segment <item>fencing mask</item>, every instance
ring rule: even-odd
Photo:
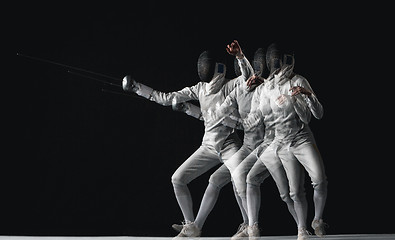
[[[281,61],[282,55],[278,45],[279,44],[273,43],[268,47],[266,54],[266,64],[270,73],[270,74],[274,72],[276,70],[280,68],[281,68],[282,63]]]
[[[265,53],[263,48],[260,48],[256,50],[254,54],[253,65],[254,74],[258,76],[262,76],[266,66]],[[238,63],[238,61],[235,57],[234,62],[234,67],[236,76],[240,76],[242,74]]]
[[[258,76],[262,76],[263,73],[265,68],[266,62],[265,58],[265,53],[263,48],[260,48],[256,50],[254,54],[253,64],[254,74]]]
[[[293,55],[285,54],[284,55],[283,61],[282,68],[284,72],[285,73],[283,73],[285,77],[290,78],[295,74],[293,72],[294,68],[295,60]]]
[[[225,64],[221,63],[217,63],[215,58],[212,52],[210,51],[205,51],[200,54],[200,55],[198,59],[197,66],[198,74],[200,79],[205,82],[210,82],[211,80],[219,75],[221,75],[225,76],[226,68]]]
[[[205,51],[200,54],[198,59],[197,66],[198,74],[201,80],[205,82],[208,82],[207,86],[207,90],[206,94],[210,94],[217,93],[221,89],[223,85],[226,81],[225,77],[226,71],[226,65],[222,63],[216,61],[216,59],[211,51]]]

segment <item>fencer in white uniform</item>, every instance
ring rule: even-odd
[[[222,120],[227,122],[223,123],[228,125],[230,121],[237,118],[237,116],[232,116],[236,109],[240,117],[237,122],[241,124],[244,132],[243,146],[227,161],[232,162],[232,165],[238,167],[235,169],[231,169],[232,180],[242,200],[243,205],[246,211],[248,210],[247,205],[246,189],[247,187],[246,179],[249,171],[257,160],[260,153],[269,143],[263,145],[265,130],[265,126],[262,119],[265,118],[269,128],[267,132],[266,138],[271,140],[274,132],[271,127],[270,120],[270,111],[265,111],[265,116],[261,117],[260,122],[251,123],[247,119],[251,110],[257,108],[261,99],[259,97],[260,90],[255,91],[256,84],[247,85],[247,81],[242,84],[238,85],[227,97],[224,102],[217,111],[217,117],[214,121]],[[253,67],[255,72],[255,76],[260,76],[264,70],[265,64],[265,51],[261,48],[255,52],[254,56]],[[293,207],[293,202],[289,195],[288,181],[284,181],[281,189],[285,190],[281,193],[282,199],[287,203],[292,216],[296,221],[296,216]],[[251,179],[259,189],[260,183],[270,175],[268,170],[260,163],[259,171]],[[239,231],[231,238],[234,239],[248,237],[248,228],[249,222],[246,221],[240,224]],[[285,171],[282,171],[281,178],[286,180]],[[264,107],[270,110],[269,105]]]
[[[246,198],[249,221],[249,225],[244,231],[244,235],[248,235],[250,239],[254,239],[260,236],[260,230],[258,224],[258,220],[261,198],[260,186],[265,179],[271,175],[275,181],[278,187],[281,199],[286,203],[289,211],[297,224],[297,219],[293,202],[289,194],[289,186],[285,171],[281,166],[281,162],[274,152],[268,154],[264,154],[266,149],[273,141],[275,132],[275,126],[274,117],[265,92],[265,85],[269,83],[273,78],[274,74],[280,69],[281,63],[281,55],[276,44],[272,44],[268,48],[266,55],[266,64],[270,72],[269,78],[265,79],[259,76],[253,76],[249,81],[249,85],[259,79],[264,82],[256,88],[252,100],[251,107],[251,111],[243,121],[244,128],[256,128],[260,126],[265,126],[265,133],[263,141],[259,145],[236,169],[232,175],[242,199]],[[266,166],[265,164],[276,165],[277,169],[270,171]]]
[[[252,87],[247,86],[247,78],[244,82],[240,82],[226,98],[224,102],[219,106],[211,119],[209,124],[212,125],[221,124],[242,130],[244,130],[243,139],[243,144],[239,150],[229,159],[227,161],[232,177],[233,185],[237,191],[236,180],[233,177],[233,173],[237,166],[263,141],[264,131],[264,125],[251,128],[245,130],[242,125],[243,123],[241,119],[245,118],[248,114],[250,110],[252,97],[254,93],[254,86]],[[262,74],[265,62],[263,49],[259,49],[254,53],[253,70],[255,74]],[[190,103],[183,103],[182,106],[178,106],[177,110],[199,119],[201,115],[200,108]],[[244,229],[248,226],[248,218],[246,213],[242,223],[239,226],[238,230],[231,239],[236,239],[242,237],[249,237],[245,233]],[[235,72],[237,76],[242,75],[243,68],[240,71],[239,62],[240,61],[235,59]],[[244,195],[244,199],[241,198],[245,212],[247,208],[245,194]],[[240,185],[241,181],[237,181]]]
[[[220,124],[209,124],[217,108],[225,99],[228,94],[241,82],[243,82],[250,77],[252,73],[252,69],[247,60],[244,56],[236,40],[227,47],[229,53],[236,56],[243,74],[237,78],[230,80],[225,78],[226,66],[215,61],[208,51],[203,52],[199,57],[198,62],[198,74],[202,81],[191,87],[186,87],[179,91],[167,93],[161,92],[137,82],[128,76],[123,79],[123,86],[124,90],[133,92],[159,104],[167,106],[192,100],[198,100],[200,105],[200,109],[205,126],[205,130],[201,146],[176,170],[171,179],[173,185],[176,198],[184,218],[184,225],[177,237],[197,237],[201,235],[201,231],[203,224],[216,202],[221,188],[231,181],[229,169],[233,167],[227,164],[228,160],[241,147],[241,142],[233,128]],[[210,169],[222,163],[223,163],[210,177],[208,186],[204,194],[196,219],[193,214],[192,199],[187,184]],[[244,215],[240,199],[238,201],[240,209]],[[234,193],[237,199],[238,194]]]
[[[294,60],[293,56],[287,56],[285,63],[279,73],[274,75],[274,80],[264,86],[274,116],[275,128],[275,138],[266,150],[264,154],[269,154],[276,153],[279,158],[286,172],[290,188],[290,195],[294,202],[294,206],[298,220],[298,240],[308,239],[308,233],[306,229],[307,205],[304,189],[304,170],[300,168],[300,164],[307,171],[311,179],[314,190],[314,201],[315,215],[312,225],[316,235],[322,237],[325,233],[324,228],[326,224],[322,221],[322,216],[326,200],[327,192],[327,181],[323,162],[314,139],[314,137],[308,125],[312,114],[318,119],[322,118],[323,112],[323,108],[313,91],[308,82],[305,78],[293,72]],[[277,168],[265,162],[270,171]]]
[[[247,204],[244,190],[245,180],[243,180],[241,175],[236,174],[236,178],[234,174],[240,163],[250,156],[250,158],[256,158],[255,154],[251,154],[263,140],[265,130],[263,124],[250,128],[243,126],[243,119],[245,119],[251,110],[251,103],[255,88],[247,86],[247,80],[237,86],[226,98],[224,102],[221,105],[216,113],[216,117],[214,121],[221,121],[225,124],[227,124],[240,116],[236,123],[240,124],[242,129],[244,130],[243,139],[243,145],[228,161],[232,163],[232,166],[236,166],[236,168],[231,169],[232,180],[237,192],[241,198],[244,209],[247,213]],[[262,74],[264,65],[264,53],[263,49],[259,49],[255,52],[254,57],[253,66],[255,74],[260,75]],[[239,226],[237,233],[231,239],[237,239],[245,237],[248,237],[247,232],[245,231],[248,226],[248,217]],[[234,67],[237,71],[237,66]],[[233,113],[239,113],[236,115]]]

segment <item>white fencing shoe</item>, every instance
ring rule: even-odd
[[[186,237],[200,237],[201,233],[201,231],[196,225],[194,222],[189,222],[185,224],[184,224],[182,229],[179,234],[175,237],[172,239],[175,240]]]
[[[248,237],[248,224],[244,223],[243,223],[241,224],[240,224],[237,232],[232,236],[231,240],[236,240]]]
[[[260,230],[258,226],[258,223],[254,223],[253,226],[248,226],[248,235],[250,240],[255,240],[259,239],[260,235]]]
[[[322,221],[324,220],[320,219],[318,220],[313,220],[312,224],[311,225],[314,230],[315,235],[317,235],[319,237],[324,237],[326,233],[325,228],[329,226],[324,222]]]
[[[303,228],[298,228],[298,236],[297,240],[306,240],[310,238],[308,237],[312,234],[305,229],[307,228],[301,227]]]
[[[181,224],[174,224],[173,223],[172,228],[178,232],[182,232],[181,231],[183,227],[183,225]]]

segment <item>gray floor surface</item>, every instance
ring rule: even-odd
[[[171,237],[144,237],[122,236],[100,237],[72,237],[50,236],[0,236],[0,240],[62,240],[171,240]],[[311,236],[310,239],[335,240],[395,240],[395,234],[348,234],[344,235],[328,235],[324,238],[319,238],[315,236]],[[261,240],[278,240],[297,239],[297,236],[263,236],[258,239]],[[203,237],[199,238],[192,238],[190,239],[209,240],[230,240],[230,237]],[[248,238],[245,239],[248,240]]]

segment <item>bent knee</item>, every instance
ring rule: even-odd
[[[325,179],[322,180],[318,182],[312,182],[312,185],[315,191],[322,192],[326,192],[327,190],[328,181]]]
[[[247,183],[244,181],[236,181],[234,178],[233,182],[234,188],[238,194],[240,196],[244,196],[246,195],[246,191]]]
[[[286,194],[280,194],[280,198],[283,199],[281,200],[287,203],[289,203],[293,202],[293,200],[290,195],[289,193],[284,193]]]
[[[209,181],[210,184],[217,187],[219,189],[220,189],[230,182],[231,182],[231,180],[230,176],[228,177],[217,175],[214,174],[210,176]]]
[[[172,184],[175,185],[186,185],[187,183],[186,181],[185,183],[185,179],[184,181],[182,177],[177,171],[172,175],[171,180]]]
[[[252,175],[248,174],[246,178],[246,183],[254,186],[260,186],[266,178],[266,176]]]
[[[297,202],[301,202],[305,201],[305,192],[303,191],[298,191],[296,192],[290,192],[289,196],[292,201]]]

